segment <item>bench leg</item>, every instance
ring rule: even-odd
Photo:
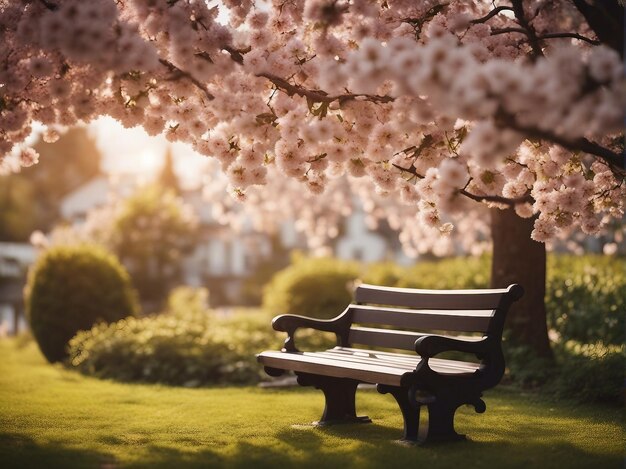
[[[423,436],[420,440],[421,443],[429,443],[449,441],[457,441],[466,439],[465,435],[458,434],[454,429],[454,416],[458,406],[452,403],[443,401],[437,401],[432,403],[428,404],[428,426]]]
[[[325,408],[321,419],[316,423],[319,425],[327,425],[345,423],[370,423],[371,419],[366,416],[357,417],[355,406],[355,396],[357,387],[359,382],[355,380],[343,378],[338,378],[302,373],[296,373],[298,382],[301,386],[313,386],[318,389],[322,390],[325,396]]]
[[[454,415],[458,406],[451,403],[443,401],[425,402],[420,403],[410,396],[411,392],[410,388],[382,385],[377,385],[378,392],[382,394],[391,394],[395,399],[399,406],[403,416],[404,422],[404,431],[402,441],[415,442],[421,444],[449,441],[457,441],[465,439],[465,435],[458,434],[454,429]],[[422,428],[419,428],[420,412],[421,405],[427,405],[428,409],[428,424]]]
[[[412,405],[409,399],[409,388],[384,385],[379,384],[377,387],[378,392],[382,394],[391,394],[395,399],[398,404],[402,414],[404,422],[404,430],[402,440],[410,442],[418,442],[418,436],[420,413],[420,407],[418,406]]]

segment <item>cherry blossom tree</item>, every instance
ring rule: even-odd
[[[599,233],[612,218],[622,218],[626,193],[623,137],[625,90],[623,75],[623,5],[614,0],[409,1],[405,0],[293,0],[208,2],[197,0],[0,0],[0,164],[4,172],[35,164],[39,155],[27,144],[34,122],[44,124],[46,140],[56,139],[61,128],[107,114],[129,127],[141,125],[150,134],[166,133],[169,139],[186,142],[198,152],[217,159],[230,179],[230,191],[238,200],[250,199],[255,187],[278,177],[297,181],[315,195],[329,190],[340,179],[360,179],[361,193],[369,194],[371,209],[394,205],[372,200],[385,198],[409,210],[388,209],[407,233],[449,234],[453,217],[468,213],[471,203],[485,205],[491,210],[494,257],[492,281],[496,287],[516,280],[526,286],[526,298],[512,314],[513,335],[545,356],[549,354],[543,305],[545,277],[545,243],[576,229],[591,235]]]

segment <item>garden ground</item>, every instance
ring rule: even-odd
[[[426,447],[405,446],[396,441],[402,431],[401,415],[392,398],[367,389],[358,391],[357,403],[360,413],[372,417],[374,424],[316,428],[308,423],[320,417],[323,406],[323,393],[309,388],[265,389],[253,387],[224,387],[191,389],[151,385],[126,384],[86,377],[57,365],[47,365],[33,341],[16,339],[0,340],[0,459],[3,468],[54,467],[250,467],[405,467],[409,465],[435,468],[508,467],[622,467],[624,459],[624,412],[622,408],[574,404],[568,401],[559,402],[503,385],[486,394],[487,413],[480,415],[464,407],[457,413],[457,431],[469,434],[470,441]]]

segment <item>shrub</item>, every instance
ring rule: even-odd
[[[368,266],[363,278],[364,282],[406,288],[441,289],[461,289],[484,288],[489,287],[490,271],[490,259],[487,255],[480,257],[459,257],[430,261],[418,261],[415,265],[408,267],[399,267],[393,264],[375,264]]]
[[[583,344],[573,341],[569,341],[561,348],[557,349],[557,361],[559,365],[558,373],[548,389],[557,397],[571,398],[580,402],[604,402],[616,404],[624,404],[624,370],[626,366],[625,346],[606,346],[600,343],[590,344]]]
[[[275,349],[280,346],[280,340],[270,327],[270,319],[265,315],[240,313],[224,319],[211,312],[186,311],[139,318],[127,318],[110,325],[98,324],[88,331],[78,333],[70,342],[70,364],[85,374],[125,381],[154,382],[192,387],[211,384],[248,384],[258,382],[263,371],[256,362],[255,354],[267,348]]]
[[[336,316],[351,302],[352,296],[351,284],[359,275],[358,267],[355,263],[345,262],[329,258],[295,258],[295,262],[275,275],[264,291],[263,306],[266,310],[276,314],[287,313],[305,315],[320,318],[328,318]]]
[[[140,187],[129,197],[112,201],[110,204],[90,211],[85,223],[78,226],[57,226],[49,236],[53,244],[75,244],[81,242],[101,245],[116,255],[128,270],[143,302],[159,309],[169,289],[181,282],[183,258],[196,247],[198,240],[198,221],[192,207],[188,205],[170,189],[153,184]]]
[[[541,388],[542,392],[557,398],[566,398],[581,402],[601,402],[613,404],[624,404],[624,371],[626,364],[625,349],[623,345],[584,344],[574,341],[554,345],[555,361],[538,357],[524,346],[506,346],[505,351],[507,367],[507,378],[519,385],[528,388]]]
[[[626,263],[623,258],[593,255],[585,256],[550,256],[548,260],[548,273],[546,307],[548,314],[548,326],[559,333],[563,342],[573,340],[584,343],[592,343],[600,341],[606,344],[620,344],[624,343],[626,300]]]
[[[544,385],[549,381],[559,374],[559,369],[555,367],[555,362],[551,359],[537,356],[535,352],[527,346],[512,343],[508,341],[505,333],[503,349],[507,368],[505,379],[509,380],[517,384],[526,388],[536,388]]]
[[[437,289],[463,289],[488,288],[490,283],[491,263],[491,259],[488,255],[479,257],[456,257],[439,261],[418,263],[409,269],[408,276],[405,282],[408,287],[414,286],[418,288]]]
[[[197,218],[191,207],[185,204],[173,191],[157,185],[149,185],[141,188],[125,200],[120,201],[115,208],[112,220],[102,219],[101,221],[109,226],[108,239],[103,239],[104,244],[122,260],[129,270],[143,300],[160,302],[169,288],[181,278],[182,257],[192,249],[197,241]]]
[[[203,313],[209,310],[209,290],[203,287],[197,288],[186,286],[180,286],[172,290],[169,294],[167,301],[167,311],[176,314],[181,314],[186,312]]]
[[[82,245],[73,247],[65,246],[53,247],[42,254],[29,272],[25,293],[25,304],[27,317],[34,336],[44,356],[51,362],[59,361],[67,356],[66,346],[68,342],[77,331],[91,328],[98,321],[110,322],[138,313],[136,296],[127,273],[115,257],[102,249],[92,246]]]
[[[606,344],[623,344],[626,327],[626,263],[624,258],[594,255],[577,256],[550,254],[547,259],[546,306],[548,327],[559,335],[562,341],[574,340],[584,343],[594,343],[600,341]],[[485,256],[478,258],[468,258],[460,257],[436,261],[418,262],[413,266],[404,268],[389,264],[376,264],[368,267],[363,279],[366,283],[378,283],[390,286],[436,289],[475,288],[485,288],[489,286],[490,268],[490,256]]]
[[[367,266],[362,278],[363,282],[376,285],[395,286],[399,285],[407,275],[407,268],[403,267],[391,262],[384,262],[380,263],[374,263]]]

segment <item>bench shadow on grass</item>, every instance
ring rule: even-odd
[[[351,425],[317,428],[306,425],[297,425],[274,434],[278,443],[270,447],[242,441],[224,454],[218,454],[215,450],[206,447],[192,452],[182,452],[176,449],[159,446],[149,446],[150,460],[129,467],[231,467],[244,468],[309,467],[314,468],[337,467],[350,468],[377,467],[396,468],[420,463],[439,468],[548,467],[562,468],[565,459],[568,468],[586,468],[595,466],[605,468],[619,468],[623,464],[619,457],[588,452],[566,442],[551,442],[547,437],[545,443],[536,441],[528,442],[517,438],[514,431],[508,440],[494,442],[480,442],[469,440],[462,442],[416,447],[398,443],[398,429],[379,425]],[[337,441],[339,447],[347,442],[348,448],[336,448],[332,442]],[[327,436],[332,436],[334,441],[329,441]]]
[[[71,448],[58,441],[38,442],[21,434],[6,432],[0,432],[0,465],[4,468],[37,468],[41,467],[52,468],[80,467],[111,468],[118,467],[113,455],[93,450]]]
[[[614,456],[591,453],[563,441],[556,442],[547,435],[544,443],[540,438],[527,442],[528,430],[508,431],[502,441],[483,442],[470,440],[463,442],[418,447],[395,444],[399,436],[398,428],[373,423],[368,425],[344,425],[319,428],[307,424],[288,427],[273,435],[277,442],[272,445],[263,445],[250,441],[241,441],[232,446],[216,448],[199,439],[185,437],[174,439],[173,443],[185,443],[187,450],[149,443],[149,437],[137,442],[145,456],[139,461],[118,463],[113,455],[98,451],[70,448],[59,441],[39,442],[15,433],[0,433],[0,459],[3,468],[30,467],[63,468],[84,467],[106,469],[121,467],[163,468],[210,467],[272,468],[279,467],[310,467],[314,468],[333,467],[405,467],[411,464],[421,463],[440,468],[505,467],[561,467],[565,461],[568,467],[591,467],[614,468],[621,467],[621,458]],[[116,445],[127,443],[115,436],[102,443]]]
[[[400,441],[401,428],[373,423],[369,425],[357,427],[353,430],[339,426],[325,428],[322,430],[335,437],[358,441],[367,440],[359,447],[364,459],[373,462],[375,466],[400,467],[404,465],[419,462],[443,468],[451,467],[456,468],[508,467],[587,468],[596,466],[606,468],[622,468],[624,462],[623,455],[588,451],[555,436],[554,428],[544,428],[531,424],[526,427],[516,428],[508,428],[494,441],[480,441],[482,430],[468,428],[469,432],[465,441],[429,444],[421,446]]]

